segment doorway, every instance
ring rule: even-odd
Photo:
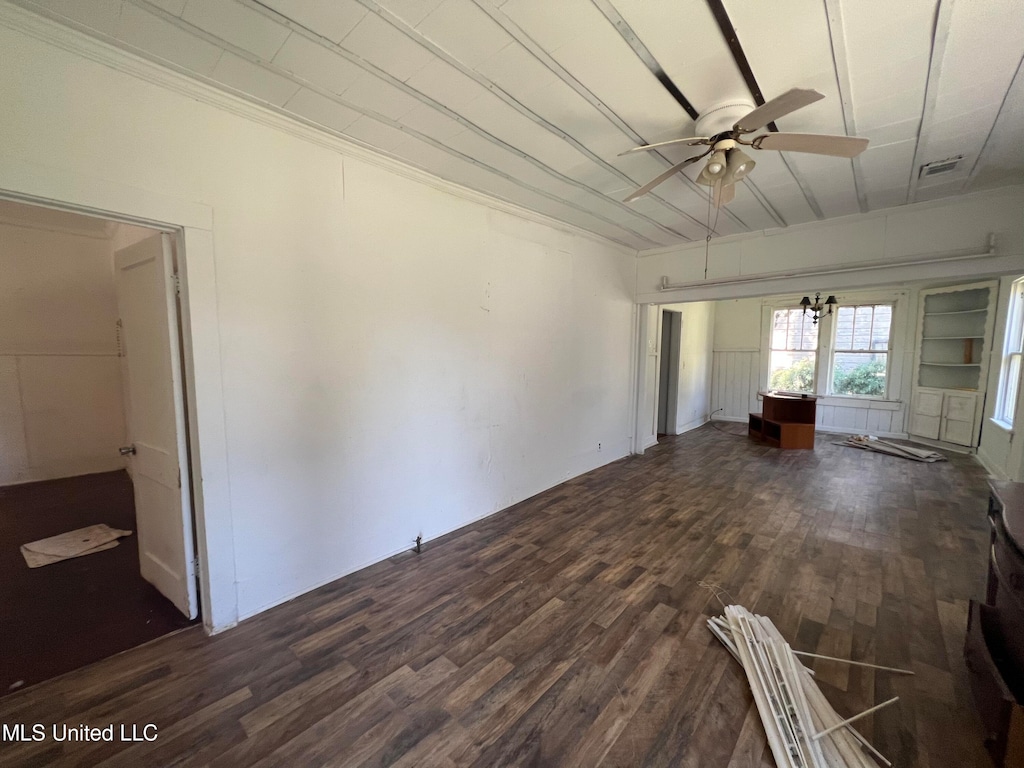
[[[0,200],[0,611],[5,616],[0,635],[0,696],[192,624],[197,616],[193,531],[178,310],[173,283],[175,244],[170,236],[155,230],[51,208]],[[98,524],[130,533],[106,549],[32,568],[20,547]],[[176,575],[176,583],[157,572],[162,569]]]
[[[670,310],[662,310],[661,319],[661,347],[659,373],[658,402],[658,424],[657,431],[659,436],[676,434],[676,423],[681,334],[682,330],[682,313]]]

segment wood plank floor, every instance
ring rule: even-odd
[[[19,550],[20,545],[102,522],[120,530],[137,530],[132,481],[124,470],[0,488],[0,697],[20,686],[32,685],[144,643],[188,625],[190,621],[140,575],[137,537],[133,534],[113,549],[29,570]]]
[[[159,736],[153,743],[0,743],[0,765],[410,766],[772,766],[743,672],[704,627],[704,617],[721,609],[699,581],[719,584],[739,603],[771,617],[798,649],[915,669],[916,677],[898,677],[823,661],[814,664],[821,686],[840,713],[853,713],[898,694],[901,702],[863,721],[863,730],[897,766],[988,766],[960,657],[969,598],[982,596],[986,558],[986,476],[973,459],[955,455],[949,463],[922,464],[832,445],[833,436],[819,435],[815,451],[777,451],[708,425],[633,457],[589,473],[436,542],[328,585],[210,639],[192,628],[0,700],[0,723],[156,724]]]

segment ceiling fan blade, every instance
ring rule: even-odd
[[[812,89],[804,89],[794,88],[756,108],[738,121],[734,126],[734,130],[743,133],[753,132],[784,116],[819,100],[824,98],[823,94]]]
[[[646,151],[662,147],[679,144],[696,145],[709,141],[709,137],[690,137],[688,138],[677,139],[634,147],[618,154],[619,157],[632,153],[642,151]]]
[[[639,198],[680,171],[685,167],[708,155],[712,151],[709,147],[707,151],[701,154],[687,159],[673,166],[635,191],[629,196],[622,201],[628,203]]]
[[[782,133],[770,133],[755,138],[752,144],[754,148],[809,153],[850,158],[855,157],[865,150],[869,142],[867,138],[816,134]]]
[[[720,208],[726,205],[735,198],[735,183],[725,184],[720,181],[714,187],[714,193],[713,202],[716,208]]]

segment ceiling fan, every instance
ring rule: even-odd
[[[684,168],[709,155],[708,161],[697,177],[696,182],[713,188],[713,201],[716,207],[724,206],[734,199],[736,183],[749,174],[756,164],[739,146],[749,146],[757,150],[766,149],[809,153],[849,158],[857,156],[868,146],[867,138],[817,134],[789,133],[765,133],[747,141],[743,136],[763,128],[777,119],[824,98],[823,94],[812,89],[794,88],[756,108],[750,102],[731,102],[715,106],[700,116],[696,123],[697,136],[649,144],[630,149],[620,155],[678,145],[709,147],[703,153],[676,164],[629,195],[623,202],[631,202],[646,194]]]

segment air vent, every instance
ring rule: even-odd
[[[963,154],[950,158],[925,164],[920,167],[919,178],[925,178],[953,171],[963,159]]]

